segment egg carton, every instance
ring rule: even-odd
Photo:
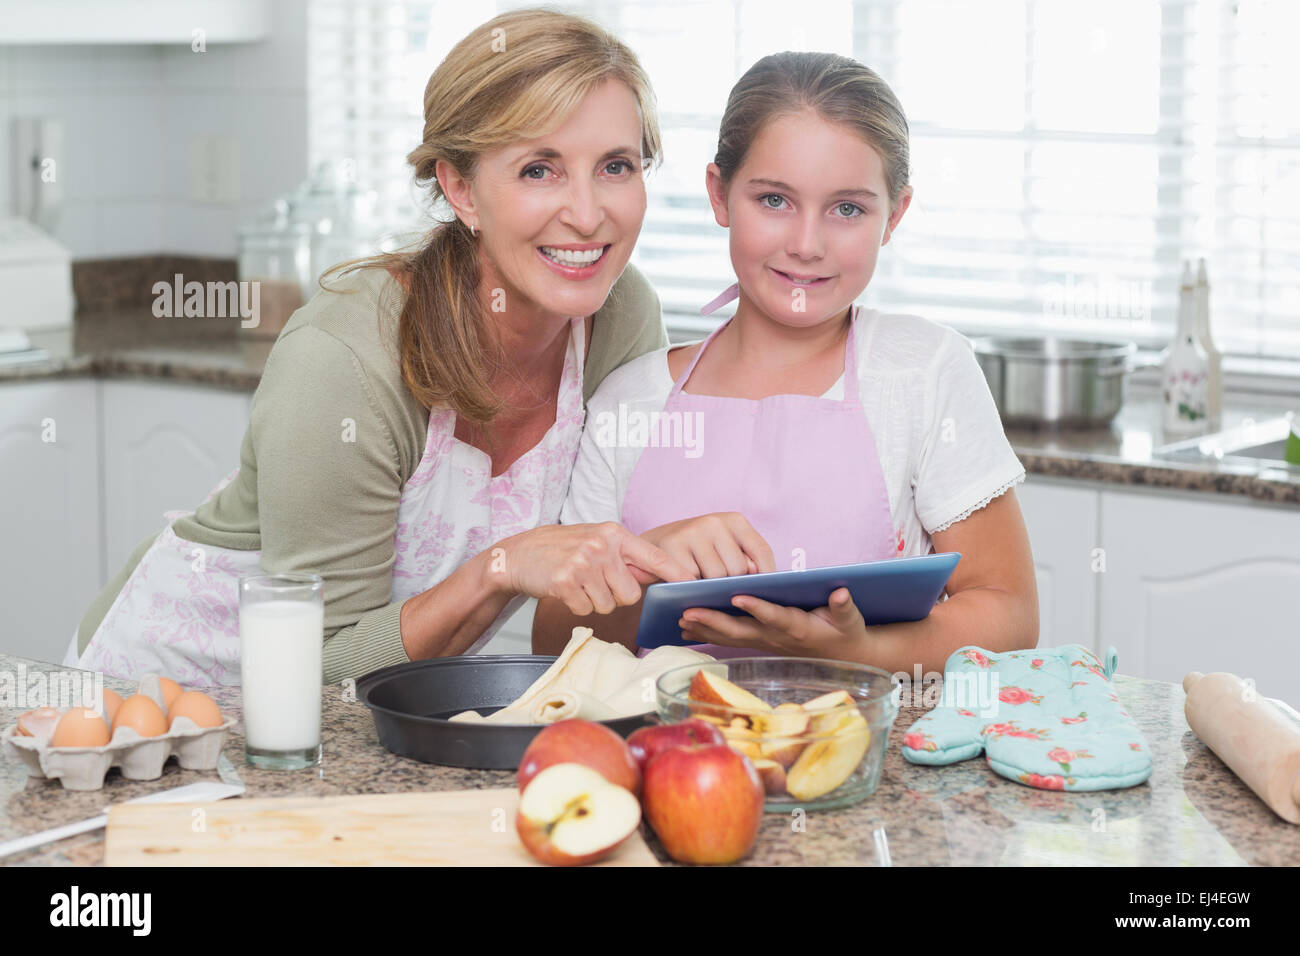
[[[228,732],[237,722],[228,716],[218,727],[203,728],[187,717],[179,717],[166,733],[157,737],[144,737],[131,727],[118,727],[108,744],[96,747],[49,747],[49,735],[33,737],[18,734],[16,723],[3,731],[3,746],[7,755],[21,759],[31,775],[52,779],[58,778],[66,790],[85,791],[102,789],[108,769],[116,765],[124,778],[132,780],[151,780],[159,778],[168,759],[175,755],[184,770],[212,770],[216,768]],[[165,711],[160,679],[157,674],[146,674],[135,692],[149,696]],[[102,699],[99,712],[107,720]]]

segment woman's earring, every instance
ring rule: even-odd
[[[472,237],[477,237],[477,226],[471,226],[470,229]]]

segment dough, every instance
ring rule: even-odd
[[[645,658],[638,658],[622,644],[599,641],[589,627],[574,627],[570,640],[557,660],[516,701],[486,718],[471,710],[454,715],[450,720],[515,724],[549,723],[572,717],[594,720],[607,720],[633,716],[656,710],[654,683],[662,673],[674,667],[714,661],[709,655],[683,647],[665,646],[654,649]]]

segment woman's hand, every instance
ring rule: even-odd
[[[662,549],[683,566],[695,572],[697,577],[712,578],[776,570],[771,548],[742,514],[735,512],[719,512],[681,520],[646,531],[641,537]]]
[[[735,596],[731,604],[753,617],[736,617],[717,611],[701,608],[688,609],[679,623],[687,639],[697,642],[769,651],[786,656],[810,656],[849,660],[861,660],[869,631],[847,588],[840,588],[830,594],[828,606],[809,611],[774,604],[751,596]]]
[[[698,577],[658,546],[636,536],[616,522],[544,526],[507,538],[489,550],[488,580],[499,589],[539,598],[556,598],[575,615],[609,614],[619,607],[634,605],[641,599],[642,586],[659,580],[680,582]]]

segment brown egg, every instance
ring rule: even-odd
[[[110,740],[109,726],[94,709],[82,707],[72,707],[60,719],[49,742],[50,747],[96,747],[108,744]]]
[[[103,690],[103,700],[105,712],[108,720],[111,725],[121,704],[123,699],[120,694],[110,688],[105,687]]]
[[[165,710],[170,710],[173,700],[183,692],[183,688],[176,682],[170,678],[160,677],[160,687],[163,698],[163,705]]]
[[[137,693],[125,699],[119,707],[112,725],[114,735],[120,727],[130,727],[142,736],[147,737],[161,736],[167,729],[167,720],[162,710],[150,697]]]
[[[62,715],[60,711],[51,707],[42,707],[20,714],[17,720],[17,731],[18,735],[35,737],[46,736],[52,734]]]
[[[200,727],[216,727],[221,725],[222,717],[219,707],[211,697],[199,691],[185,691],[176,697],[168,708],[168,729],[170,730],[178,717],[187,717]]]

